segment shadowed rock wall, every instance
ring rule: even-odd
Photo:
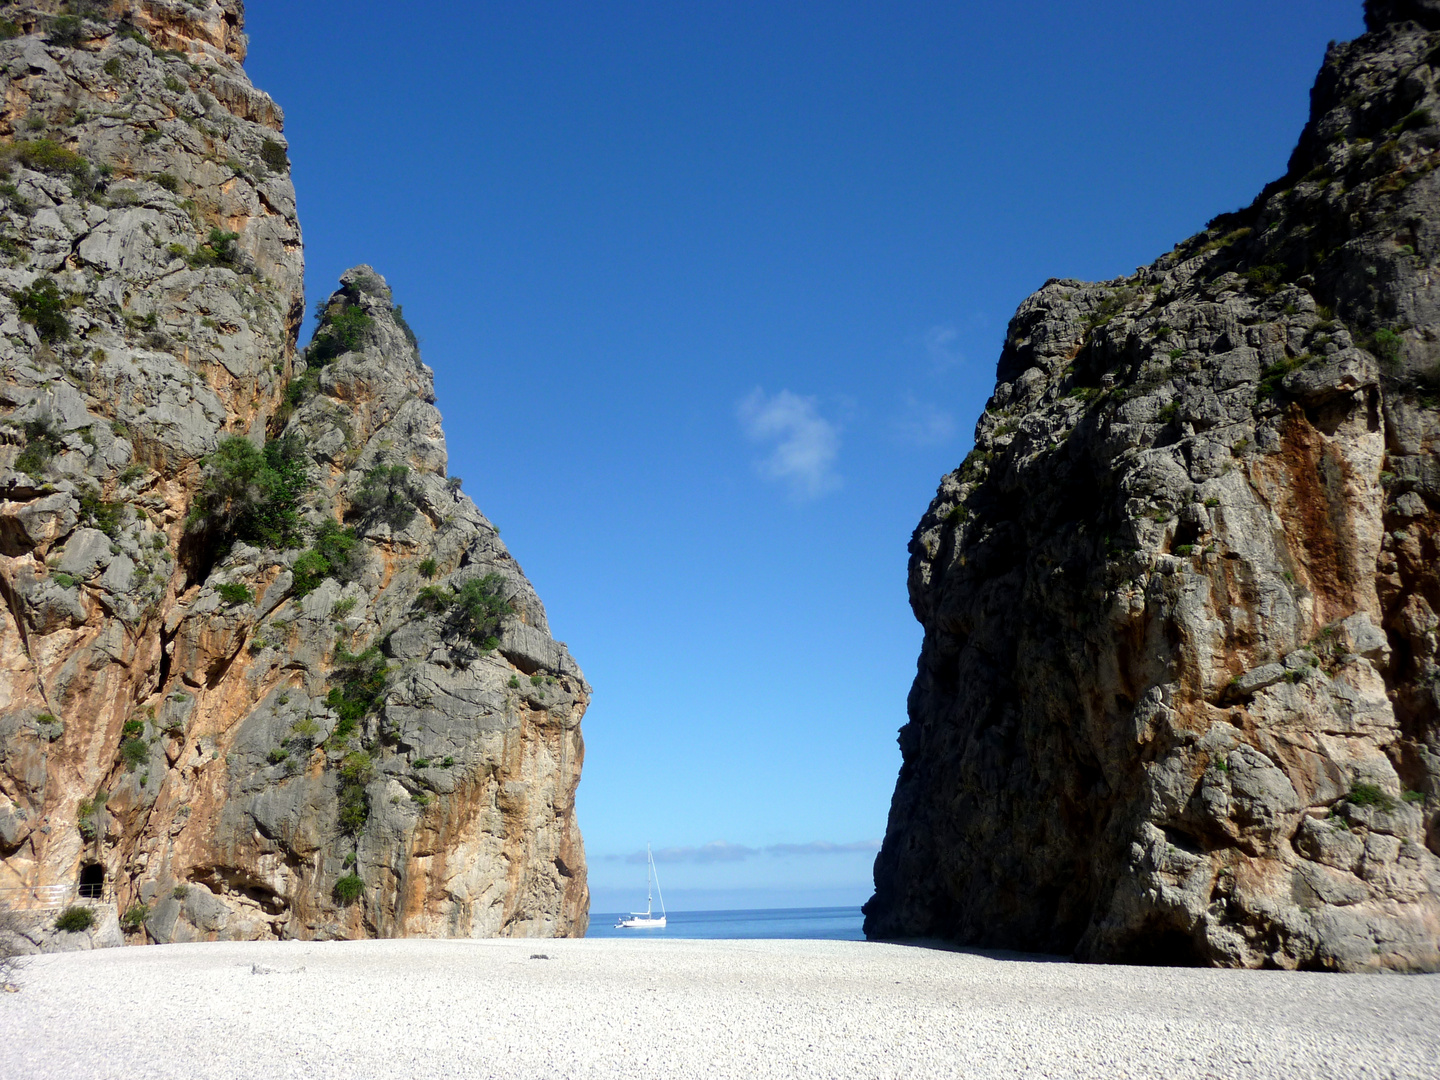
[[[900,743],[904,757],[864,926],[869,937],[937,937],[975,944],[1064,952],[1095,960],[1305,968],[1434,970],[1440,963],[1440,558],[1440,183],[1439,4],[1398,0],[1370,5],[1365,37],[1330,49],[1312,95],[1312,114],[1283,180],[1133,276],[1099,284],[1054,279],[1022,304],[1011,324],[973,453],[942,484],[910,543],[910,597],[926,635]]]

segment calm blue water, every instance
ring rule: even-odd
[[[863,940],[861,910],[857,907],[827,907],[746,910],[698,911],[670,911],[665,929],[616,929],[615,924],[621,917],[619,913],[592,912],[587,936],[592,938],[607,937],[703,939],[741,938],[791,938],[849,940]]]

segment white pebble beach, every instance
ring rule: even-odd
[[[825,1078],[1188,1077],[1440,1077],[1440,976],[1360,975],[1103,966],[847,941],[409,940],[338,942],[262,942],[173,945],[36,956],[19,975],[20,992],[0,995],[0,1076],[9,1080],[165,1078],[585,1078]]]

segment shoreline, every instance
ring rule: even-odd
[[[1440,975],[1372,975],[1083,965],[1052,957],[1011,957],[887,943],[790,939],[603,939],[433,939],[202,943],[36,956],[19,975],[20,993],[0,995],[0,1077],[192,1077],[594,1077],[1084,1077],[1431,1077],[1440,1053]]]

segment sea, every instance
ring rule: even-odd
[[[591,913],[587,938],[622,937],[636,939],[801,939],[864,940],[860,907],[821,907],[817,908],[797,908],[697,911],[671,911],[667,913],[667,926],[662,929],[622,929],[615,927],[623,913]]]

